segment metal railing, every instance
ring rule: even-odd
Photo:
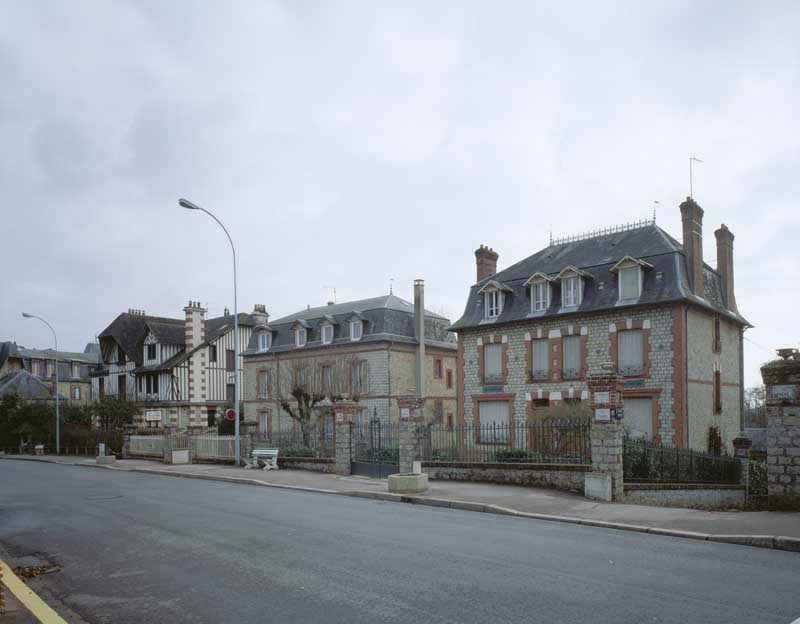
[[[624,478],[626,482],[655,483],[740,484],[742,469],[739,459],[724,455],[719,456],[685,449],[656,445],[648,440],[626,437],[623,442],[623,464]]]
[[[468,423],[460,426],[428,425],[424,434],[420,451],[423,461],[472,462],[477,463],[550,463],[591,464],[590,424],[587,420],[571,419],[549,419],[541,422],[519,422],[508,424],[480,424]]]
[[[235,457],[235,436],[231,435],[199,435],[195,436],[189,436],[190,445],[193,459],[218,460],[228,460],[233,461]]]
[[[302,431],[298,430],[275,431],[269,432],[259,432],[254,439],[257,444],[268,444],[273,447],[279,449],[279,457],[334,458],[336,453],[335,442],[335,433],[333,429],[323,430],[314,427],[304,435]]]
[[[164,450],[164,436],[150,435],[130,435],[127,454],[131,456],[156,457],[163,458]]]

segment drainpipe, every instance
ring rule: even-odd
[[[425,377],[424,373],[425,355],[424,285],[424,280],[418,279],[414,281],[414,310],[415,336],[418,342],[416,354],[416,365],[415,376],[417,396],[421,398],[425,396]]]

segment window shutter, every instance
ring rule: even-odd
[[[368,394],[369,390],[369,382],[368,377],[369,371],[367,362],[362,362],[359,367],[360,373],[360,377],[361,393],[364,395]]]
[[[632,267],[619,270],[620,299],[634,299],[640,297],[639,286],[639,269],[635,267]]]
[[[568,336],[563,339],[563,370],[568,376],[575,377],[579,376],[581,368],[581,361],[580,336]]]
[[[485,381],[502,381],[502,344],[492,343],[484,346],[484,371]]]
[[[624,400],[624,422],[630,436],[633,437],[652,439],[653,435],[652,416],[652,398],[628,398]]]
[[[618,333],[619,371],[624,375],[634,375],[643,373],[643,335],[642,330],[626,330]]]
[[[533,344],[533,359],[532,366],[534,374],[539,375],[547,375],[548,370],[549,350],[549,345],[547,340],[536,340]]]

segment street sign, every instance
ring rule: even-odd
[[[230,421],[235,421],[236,419],[236,411],[232,408],[229,409],[225,411],[225,418]]]

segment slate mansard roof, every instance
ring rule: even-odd
[[[394,295],[390,294],[379,297],[310,308],[255,327],[248,346],[242,355],[259,355],[295,351],[318,347],[324,347],[355,343],[388,341],[417,344],[414,328],[414,305]],[[425,345],[455,350],[456,346],[452,335],[447,330],[449,319],[425,309]],[[272,345],[267,352],[258,350],[258,335],[267,330],[272,333]],[[363,320],[362,338],[356,341],[350,339],[350,320]],[[329,344],[322,344],[321,327],[328,322],[334,326],[334,341]],[[294,330],[303,326],[307,331],[307,341],[305,347],[295,347]]]
[[[750,325],[737,311],[725,308],[721,276],[707,264],[703,265],[703,298],[692,293],[687,266],[687,256],[681,244],[654,223],[641,227],[550,246],[479,282],[471,287],[464,313],[449,329],[457,331],[537,318],[553,318],[561,315],[586,313],[627,307],[686,301],[711,309],[743,325]],[[552,280],[569,265],[585,273],[583,298],[579,307],[562,310],[560,290],[557,282],[552,283],[550,306],[546,311],[531,312],[530,291],[525,282],[536,273],[542,273]],[[644,269],[641,296],[635,300],[620,302],[618,298],[617,275],[610,269],[627,256],[653,265]],[[483,296],[479,291],[490,281],[498,282],[507,288],[501,314],[495,319],[485,319]]]

